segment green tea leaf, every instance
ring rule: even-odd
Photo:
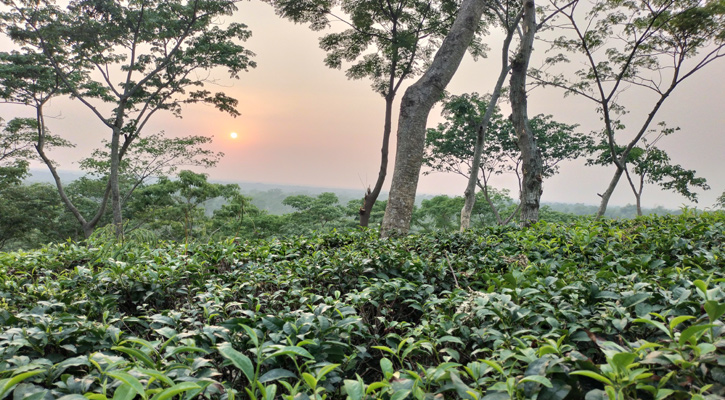
[[[553,386],[550,380],[543,376],[537,375],[529,375],[531,376],[527,376],[520,380],[520,383],[531,382],[539,383],[540,384],[544,386],[549,388],[553,388]]]
[[[679,316],[674,318],[669,322],[670,329],[674,330],[676,326],[677,326],[683,322],[695,318],[694,316]]]
[[[200,386],[194,383],[190,382],[184,382],[179,384],[178,384],[164,390],[153,397],[152,400],[165,400],[170,399],[179,394],[187,391],[200,388]]]
[[[385,379],[389,379],[394,373],[393,365],[391,361],[390,360],[386,358],[381,358],[380,363],[381,369],[385,378]]]
[[[507,375],[504,372],[503,368],[497,363],[493,361],[487,360],[479,360],[482,362],[490,366],[500,373],[503,376]]]
[[[143,385],[133,376],[125,372],[121,371],[112,371],[107,373],[107,375],[115,379],[119,380],[128,385],[138,394],[144,399],[147,399],[147,395],[145,393]],[[115,400],[115,394],[114,397]]]
[[[372,348],[387,352],[394,355],[396,354],[392,349],[386,346],[371,346]]]
[[[318,382],[316,378],[310,374],[308,373],[304,373],[303,372],[302,377],[310,388],[312,389],[316,388]]]
[[[709,300],[708,295],[707,286],[709,285],[703,281],[698,279],[693,282],[693,283],[699,290],[701,294],[701,295],[705,300]]]
[[[705,301],[704,308],[709,317],[711,322],[717,321],[725,312],[725,303],[719,303],[713,300]]]
[[[173,356],[182,353],[198,353],[209,354],[209,352],[208,351],[201,348],[189,346],[180,346],[182,347],[177,347],[172,351],[170,355]]]
[[[322,379],[323,377],[341,365],[339,364],[332,364],[324,366],[316,375],[318,380]]]
[[[264,383],[275,381],[279,379],[288,378],[298,378],[297,375],[288,370],[281,368],[276,368],[278,369],[273,369],[267,372],[261,376],[258,380],[259,382]]]
[[[358,380],[344,380],[344,390],[348,397],[352,400],[363,400],[365,393],[364,383]]]
[[[254,366],[250,358],[236,350],[232,348],[230,344],[226,343],[218,346],[218,350],[221,355],[231,361],[233,365],[242,371],[247,378],[249,382],[253,382],[255,374],[254,370]]]
[[[588,377],[609,385],[613,385],[612,384],[611,380],[602,375],[599,374],[592,371],[580,370],[582,371],[574,371],[569,374],[572,375],[579,375]]]
[[[136,396],[138,392],[130,385],[125,383],[116,388],[112,400],[133,400]],[[147,397],[144,392],[142,396],[145,400]]]
[[[45,371],[40,370],[36,370],[23,373],[6,379],[0,380],[0,399],[5,398],[12,388],[19,383],[29,378],[42,373]]]
[[[257,335],[255,331],[250,327],[244,324],[240,324],[241,326],[250,337],[255,347],[259,347],[259,340]]]
[[[715,326],[711,324],[704,324],[702,325],[694,325],[689,327],[682,332],[681,332],[679,340],[679,345],[682,346],[690,342],[690,339],[703,332]]]
[[[154,378],[164,383],[168,386],[173,386],[174,384],[173,380],[172,380],[163,373],[159,371],[154,370],[150,370],[138,368],[137,371]]]
[[[635,354],[627,352],[619,352],[621,353],[614,354],[611,359],[611,363],[615,368],[621,372],[626,371],[629,366],[633,363],[636,358]]]
[[[280,350],[273,353],[269,355],[270,358],[275,357],[280,355],[299,356],[311,359],[315,359],[308,351],[301,347],[295,346],[286,346]]]
[[[122,346],[115,346],[110,348],[111,350],[118,351],[126,354],[132,357],[136,360],[141,361],[146,367],[151,368],[155,368],[156,366],[154,362],[147,354],[140,350],[133,348],[126,347]]]

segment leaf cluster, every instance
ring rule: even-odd
[[[159,242],[138,234],[124,243],[109,243],[100,235],[83,244],[65,243],[30,252],[0,253],[0,396],[75,398],[237,398],[404,398],[419,399],[448,396],[473,399],[524,398],[667,398],[721,396],[725,390],[723,323],[725,296],[722,241],[725,236],[723,213],[686,213],[682,216],[650,217],[624,221],[586,220],[568,225],[542,223],[525,230],[517,227],[494,227],[467,233],[414,235],[395,239],[379,239],[374,231],[320,234],[281,240],[229,240],[182,244]]]

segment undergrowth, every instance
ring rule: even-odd
[[[30,252],[0,253],[0,398],[27,399],[236,399],[432,399],[455,398],[478,399],[697,399],[725,397],[725,345],[723,323],[725,308],[724,260],[725,218],[722,212],[620,221],[581,221],[573,225],[540,224],[528,229],[500,227],[465,233],[423,235],[381,240],[375,230],[334,233],[280,240],[177,244],[139,238],[117,245],[102,237],[83,244],[65,243]]]

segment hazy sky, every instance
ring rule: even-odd
[[[188,106],[183,113],[183,119],[157,114],[145,130],[148,134],[162,130],[173,137],[200,134],[214,137],[213,147],[227,154],[216,168],[204,171],[214,180],[243,181],[360,189],[361,196],[365,188],[374,184],[379,166],[384,106],[383,98],[372,91],[368,81],[348,81],[343,71],[329,69],[323,65],[324,52],[317,47],[320,33],[278,18],[269,5],[253,1],[238,3],[240,8],[233,19],[247,24],[254,34],[245,46],[256,53],[257,67],[234,81],[224,79],[224,71],[215,71],[211,76],[219,78],[218,84],[207,87],[212,91],[223,91],[239,99],[242,117],[233,118],[206,106]],[[675,161],[707,178],[712,190],[700,194],[700,208],[709,207],[725,188],[725,178],[722,173],[725,149],[725,60],[720,60],[681,85],[658,115],[658,120],[665,119],[670,126],[679,126],[682,130],[659,143]],[[76,161],[86,155],[110,134],[82,105],[56,99],[47,110],[51,131],[78,144],[74,151],[54,152],[53,156],[65,170],[77,169]],[[543,201],[596,203],[612,177],[613,168],[585,167],[583,160],[562,164],[560,174],[544,182]],[[579,98],[564,98],[561,91],[536,89],[529,96],[529,115],[552,114],[557,121],[580,125],[583,132],[601,128],[594,104]],[[491,35],[489,57],[475,62],[468,57],[447,89],[452,95],[470,92],[489,93],[498,73],[500,35]],[[461,195],[466,182],[461,176],[438,173],[421,177],[418,193]],[[675,208],[688,202],[678,195],[662,192],[652,186],[645,189],[643,205]],[[644,116],[635,112],[638,102],[648,109],[653,102],[646,95],[632,91],[627,104],[632,106],[631,125],[635,126]],[[622,205],[634,202],[634,197],[623,179],[610,204]],[[0,116],[6,120],[26,112],[17,106],[0,106]],[[509,188],[515,196],[516,183],[512,177],[502,176],[491,183],[495,186]],[[429,127],[441,121],[437,107],[431,114]],[[540,42],[535,48],[535,56],[543,56],[546,45]],[[392,177],[393,164],[391,159],[386,190]],[[239,132],[239,139],[230,139],[230,132]],[[0,46],[7,47],[9,42],[3,38]]]

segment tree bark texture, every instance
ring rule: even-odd
[[[540,198],[542,193],[542,173],[543,169],[541,157],[527,117],[526,76],[530,58],[533,48],[533,43],[536,30],[535,5],[535,0],[526,0],[524,4],[524,11],[522,23],[523,33],[522,42],[518,52],[512,63],[512,71],[510,83],[510,94],[512,109],[512,122],[517,135],[519,148],[521,152],[523,177],[521,196],[521,225],[527,227],[537,222],[539,215]]]
[[[452,27],[435,56],[429,68],[418,81],[407,89],[402,99],[397,134],[398,139],[395,164],[390,193],[381,231],[383,237],[406,234],[409,230],[412,213],[424,152],[427,118],[435,102],[441,99],[445,88],[455,73],[472,39],[485,7],[485,0],[464,0]]]

